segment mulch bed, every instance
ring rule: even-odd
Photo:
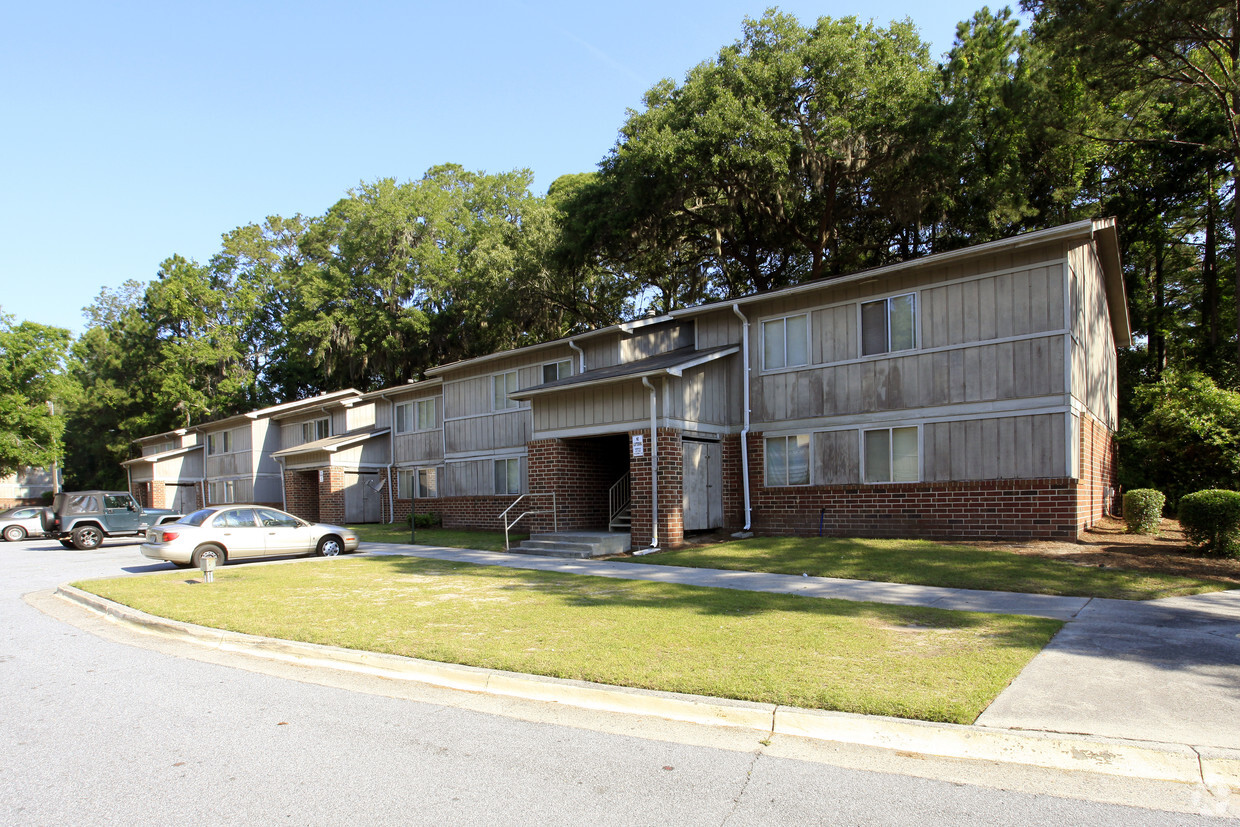
[[[1051,558],[1086,566],[1106,566],[1120,569],[1145,570],[1185,576],[1225,580],[1240,586],[1240,559],[1199,557],[1187,543],[1177,520],[1161,519],[1159,534],[1155,536],[1128,534],[1123,520],[1107,517],[1102,522],[1085,531],[1078,542],[1029,541],[1025,542],[1002,541],[970,544],[983,548],[1005,549],[1019,554]]]

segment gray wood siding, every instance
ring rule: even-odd
[[[819,432],[812,434],[811,450],[812,454],[811,482],[816,485],[855,484],[860,483],[860,432],[854,428],[840,431]]]
[[[731,310],[727,309],[696,318],[696,340],[698,349],[703,350],[731,344],[740,344],[742,339],[741,321]],[[754,329],[751,325],[751,334]]]
[[[673,418],[687,421],[723,425],[728,425],[740,421],[739,387],[731,384],[731,362],[739,361],[739,355],[716,360],[686,371],[682,377],[664,381],[671,381],[670,408],[666,414]]]
[[[1062,267],[1058,265],[998,275],[988,278],[924,289],[920,292],[922,348],[934,348],[1063,329],[1065,298],[1062,283]]]
[[[1075,278],[1078,297],[1076,313],[1072,314],[1072,395],[1098,419],[1112,428],[1117,427],[1117,358],[1114,332],[1111,325],[1101,266],[1091,245],[1086,244],[1073,249],[1070,258],[1070,278]]]
[[[372,401],[356,404],[352,407],[345,410],[345,422],[346,430],[341,433],[372,428],[376,422],[376,404]]]
[[[444,422],[446,449],[449,453],[464,453],[486,451],[508,448],[523,447],[530,438],[531,430],[531,413],[527,407],[507,412],[481,416],[476,416]]]
[[[693,346],[694,342],[694,324],[692,320],[670,322],[645,328],[640,328],[631,335],[621,338],[619,348],[620,362],[626,363],[685,347]]]
[[[539,398],[535,407],[533,427],[535,432],[552,431],[574,428],[591,428],[649,421],[649,392],[638,380],[569,390]]]
[[[439,429],[399,435],[395,437],[395,456],[394,461],[399,464],[420,463],[428,461],[439,460],[443,458],[443,432]]]
[[[587,370],[613,366],[620,363],[619,333],[614,333],[600,336],[580,344],[585,356]]]
[[[772,423],[788,420],[925,408],[942,405],[1037,397],[1065,391],[1064,337],[1048,336],[1039,338],[995,343],[929,353],[914,351],[892,357],[771,374],[755,373],[751,378],[754,421]]]
[[[932,423],[925,424],[922,430],[923,450],[922,455],[923,479],[927,481],[1049,478],[1068,476],[1065,413],[1044,414]]]

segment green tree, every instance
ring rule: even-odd
[[[63,401],[66,390],[65,384],[66,360],[72,337],[68,330],[25,321],[15,325],[11,316],[0,313],[0,476],[10,474],[24,466],[45,467],[61,459],[64,428]]]
[[[1132,417],[1122,421],[1119,435],[1124,462],[1121,471],[1121,483],[1127,488],[1152,488],[1163,492],[1173,509],[1183,495],[1197,491],[1218,488],[1235,489],[1240,478],[1240,393],[1219,388],[1205,374],[1168,371],[1161,381],[1136,388]]]
[[[1034,35],[1081,68],[1082,76],[1110,100],[1124,93],[1177,96],[1198,101],[1214,125],[1208,142],[1186,142],[1216,162],[1219,178],[1230,179],[1232,242],[1231,261],[1236,261],[1234,246],[1240,227],[1240,200],[1235,197],[1240,181],[1240,5],[1222,0],[1180,0],[1174,3],[1144,2],[1140,0],[1022,0],[1022,7],[1035,13]],[[1240,366],[1240,330],[1235,331],[1234,362]],[[1235,301],[1240,303],[1240,268],[1236,269]],[[1167,133],[1165,141],[1184,141],[1184,137]],[[1139,115],[1129,108],[1130,119]]]

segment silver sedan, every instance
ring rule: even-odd
[[[204,556],[211,551],[220,563],[242,559],[315,554],[328,557],[355,551],[359,541],[356,533],[336,525],[308,522],[285,512],[260,505],[223,505],[204,508],[187,515],[177,522],[150,528],[141,547],[142,554],[148,558],[168,561],[180,566],[201,567]]]
[[[0,535],[7,541],[20,541],[29,536],[42,537],[44,532],[40,519],[41,507],[23,506],[0,511]]]

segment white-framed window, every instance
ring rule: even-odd
[[[396,416],[396,433],[406,433],[433,429],[437,427],[436,406],[435,397],[423,400],[417,400],[397,405],[395,410]]]
[[[920,476],[918,427],[911,427],[868,430],[863,432],[864,482],[869,483],[896,482],[917,482]]]
[[[330,436],[330,418],[326,417],[301,423],[302,439],[303,443],[313,442]]]
[[[236,481],[232,480],[218,481],[209,483],[208,488],[208,493],[210,504],[224,504],[236,502]]]
[[[437,468],[431,467],[418,469],[402,470],[398,472],[398,488],[397,497],[408,500],[413,494],[419,499],[438,498],[438,479]]]
[[[808,314],[800,314],[762,322],[763,346],[763,365],[766,370],[770,370],[807,365],[809,360]]]
[[[207,434],[207,451],[208,455],[212,455],[230,453],[232,449],[231,431]]]
[[[509,394],[516,392],[518,388],[518,375],[516,371],[510,371],[505,373],[497,374],[492,377],[493,391],[493,410],[498,411],[513,409],[519,407],[519,402],[509,398]]]
[[[909,293],[861,304],[861,323],[862,355],[867,356],[912,349],[916,347],[916,293]]]
[[[519,494],[521,489],[520,470],[520,458],[494,460],[495,494]]]
[[[769,487],[804,485],[810,485],[810,437],[807,433],[787,436],[770,437],[765,440],[765,484]]]
[[[543,364],[543,377],[542,381],[546,383],[570,377],[572,374],[572,366],[571,359],[565,359],[550,363]]]

